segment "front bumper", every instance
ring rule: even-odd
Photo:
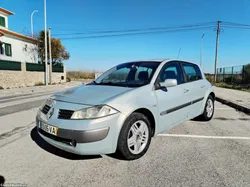
[[[57,111],[51,118],[46,121],[44,116],[42,112],[38,111],[37,118],[37,129],[40,136],[46,141],[50,144],[60,149],[73,153],[83,155],[95,155],[113,153],[116,151],[117,143],[120,131],[121,128],[126,118],[126,116],[121,113],[119,113],[109,116],[97,119],[87,120],[66,120],[57,118]],[[39,121],[42,121],[47,124],[53,126],[58,127],[58,131],[57,136],[48,133],[39,128]]]
[[[38,129],[37,127],[38,132],[48,137],[57,141],[65,142],[69,142],[74,141],[77,143],[88,143],[93,142],[100,141],[106,138],[108,134],[109,130],[109,127],[104,128],[100,129],[92,130],[82,130],[84,131],[77,130],[59,129],[58,130],[58,134],[57,136],[50,134],[39,128],[39,125],[37,124]],[[38,119],[37,121],[39,121]]]

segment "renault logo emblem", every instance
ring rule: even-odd
[[[54,113],[54,107],[52,107],[48,113],[47,116],[48,119],[51,118]]]

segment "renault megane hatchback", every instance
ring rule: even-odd
[[[123,155],[125,159],[130,160],[139,158],[145,154],[151,142],[151,138],[162,132],[166,131],[170,128],[180,124],[187,120],[197,117],[208,122],[212,118],[214,111],[214,103],[215,95],[210,84],[205,77],[198,65],[185,61],[168,59],[166,60],[153,60],[139,61],[124,63],[112,68],[103,74],[90,84],[80,86],[57,93],[52,96],[42,104],[37,113],[37,126],[38,132],[43,139],[57,148],[80,155],[88,155],[105,154],[119,152]]]

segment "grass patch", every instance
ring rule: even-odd
[[[213,83],[214,86],[219,87],[231,89],[245,91],[245,92],[249,92],[250,94],[250,89],[244,88],[240,86],[227,84],[228,83]]]
[[[95,77],[95,71],[90,71],[86,70],[84,71],[71,71],[67,72],[67,78],[69,78],[71,80],[88,79],[94,79]]]
[[[36,82],[34,86],[42,86],[46,85],[42,82],[38,82],[37,84]]]

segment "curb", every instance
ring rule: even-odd
[[[237,110],[245,113],[249,115],[250,115],[250,108],[248,108],[246,107],[232,102],[221,98],[220,97],[216,97],[215,100],[227,105],[231,107],[236,109]]]

